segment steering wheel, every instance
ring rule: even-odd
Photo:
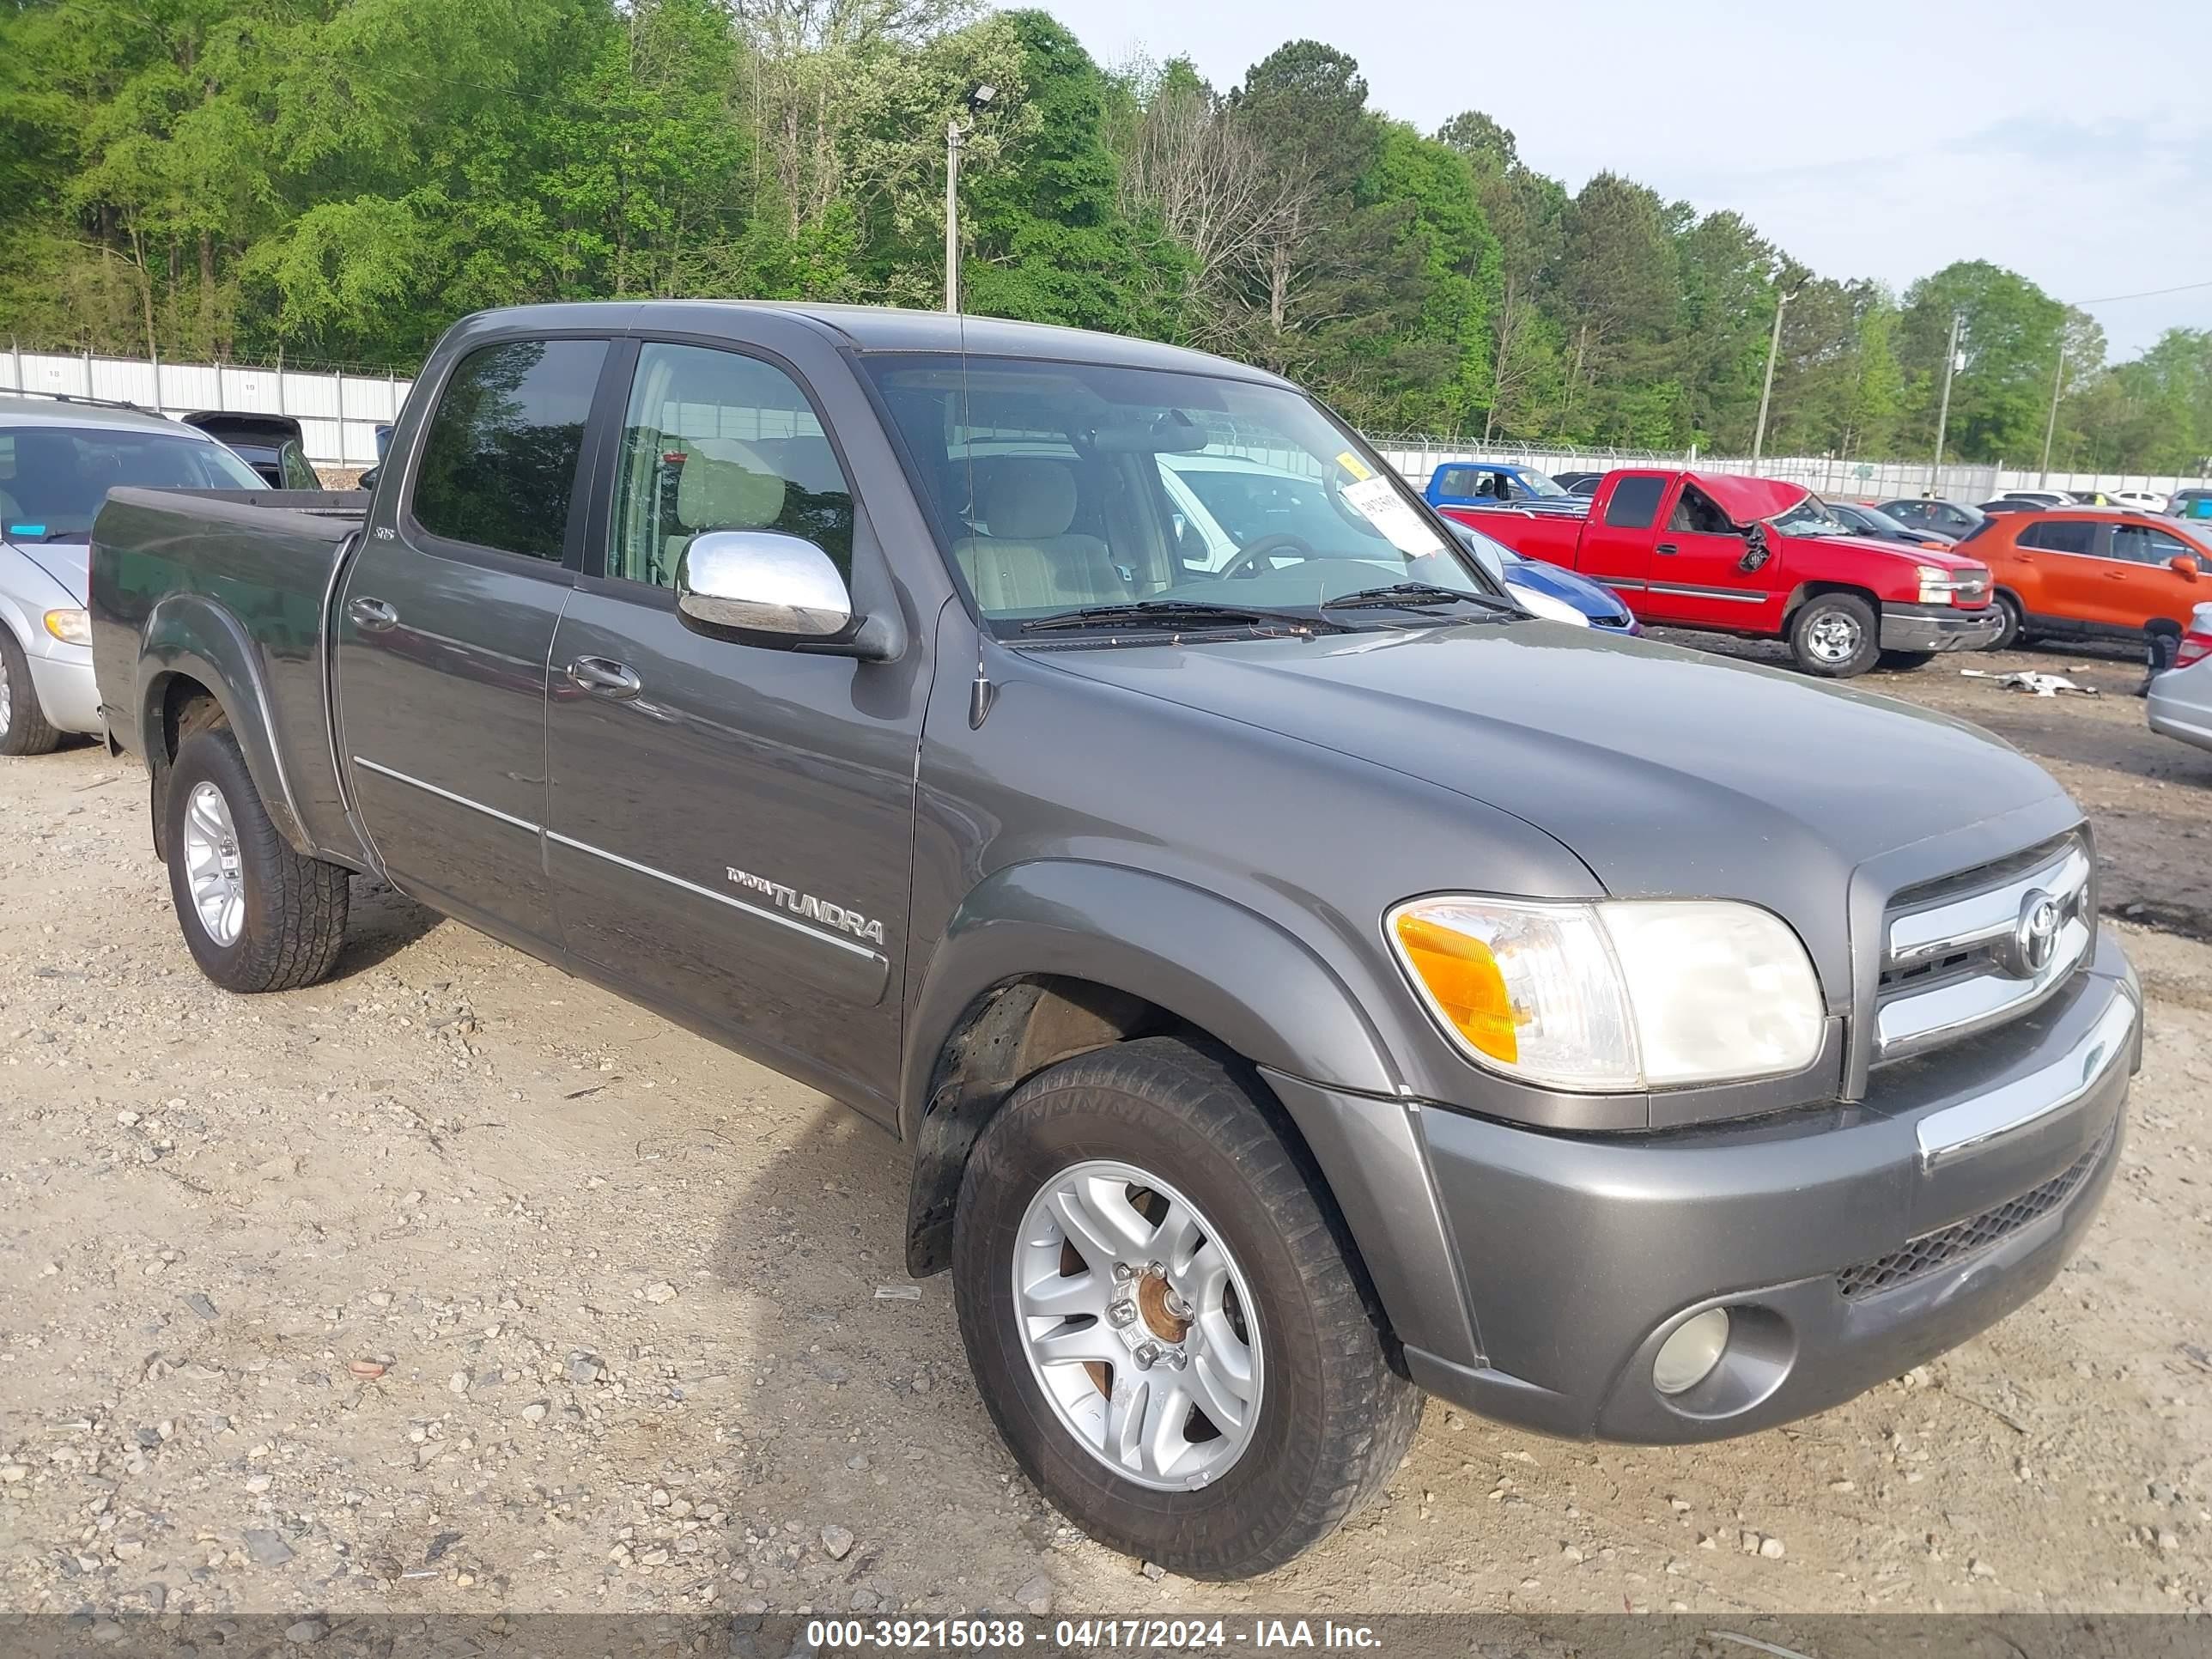
[[[1237,579],[1258,576],[1266,568],[1261,562],[1280,550],[1291,550],[1303,561],[1310,561],[1318,556],[1310,544],[1298,536],[1287,532],[1276,532],[1261,538],[1238,551],[1218,574],[1220,579]]]

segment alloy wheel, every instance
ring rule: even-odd
[[[1091,1161],[1064,1170],[1036,1192],[1023,1218],[1012,1262],[1015,1317],[1031,1371],[1061,1425],[1090,1455],[1126,1480],[1158,1491],[1204,1487],[1226,1473],[1251,1443],[1265,1383],[1262,1346],[1244,1275],[1209,1219],[1171,1185],[1138,1166],[1117,1161]]]
[[[246,912],[245,886],[237,836],[231,810],[221,790],[212,782],[201,782],[191,792],[184,824],[185,864],[191,899],[201,927],[213,943],[226,949],[236,943],[243,931]]]

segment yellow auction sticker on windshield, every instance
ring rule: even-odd
[[[1343,452],[1336,459],[1339,465],[1355,480],[1364,482],[1372,477],[1375,474],[1352,452]]]

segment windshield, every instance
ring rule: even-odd
[[[48,541],[84,539],[109,488],[123,486],[259,489],[262,479],[226,447],[211,441],[122,426],[72,428],[40,425],[0,428],[0,532],[12,538]]]
[[[1776,529],[1788,535],[1802,537],[1832,536],[1850,533],[1850,527],[1835,516],[1816,495],[1808,495],[1804,500],[1771,521]]]
[[[908,453],[939,535],[985,619],[1001,635],[1085,608],[1148,604],[1232,606],[1243,612],[1316,617],[1326,602],[1407,582],[1448,591],[1425,600],[1493,597],[1497,590],[1441,534],[1416,495],[1356,437],[1302,395],[1281,387],[1170,371],[994,357],[884,356],[863,359]],[[1361,611],[1331,620],[1358,626],[1433,624],[1437,615]]]

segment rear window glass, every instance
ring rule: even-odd
[[[1638,475],[1622,478],[1616,485],[1606,509],[1605,522],[1610,526],[1633,528],[1649,527],[1655,520],[1666,480],[1656,475]]]
[[[430,422],[414,489],[412,514],[425,531],[447,539],[548,561],[561,561],[586,420],[606,349],[605,341],[513,341],[477,349],[462,361],[448,381]]]
[[[2096,526],[2086,521],[2051,520],[2031,524],[2021,530],[2017,539],[2021,546],[2032,549],[2083,555],[2092,552]]]

